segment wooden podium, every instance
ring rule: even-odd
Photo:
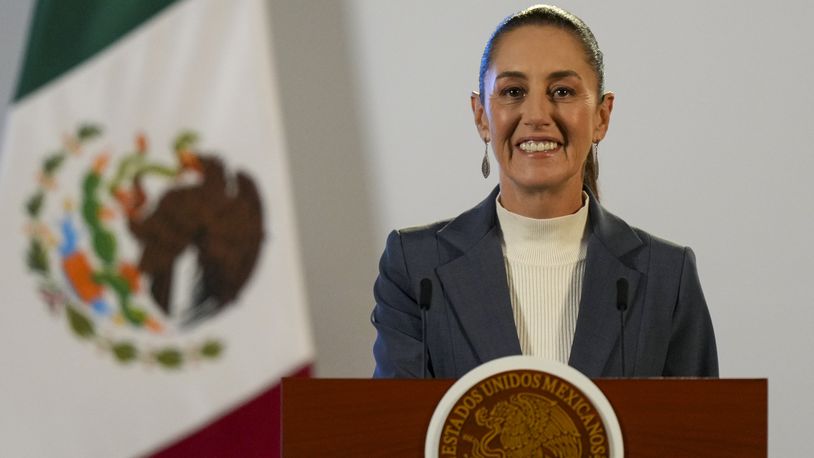
[[[614,408],[621,427],[626,457],[767,457],[767,379],[594,379],[594,383],[601,389]],[[282,454],[284,458],[315,457],[423,457],[426,431],[436,405],[455,380],[289,379],[282,382]]]

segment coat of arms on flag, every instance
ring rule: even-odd
[[[197,148],[198,135],[190,130],[179,133],[172,144],[172,153],[163,157],[150,150],[146,134],[136,134],[131,150],[117,155],[103,146],[103,128],[94,124],[86,124],[65,135],[58,150],[43,157],[35,190],[27,200],[29,248],[26,256],[28,269],[39,277],[39,291],[53,313],[64,317],[75,336],[93,342],[123,364],[136,361],[177,369],[188,363],[217,358],[225,347],[221,339],[213,338],[181,347],[170,338],[233,305],[253,271],[261,251],[264,232],[261,197],[252,178],[242,170],[231,176],[222,160],[212,153],[202,154]],[[60,171],[73,167],[76,183],[60,181]],[[153,336],[152,341],[141,336],[141,332]]]

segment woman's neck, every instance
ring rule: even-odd
[[[582,188],[556,190],[552,189],[541,189],[530,191],[519,189],[515,186],[505,186],[501,182],[500,197],[500,203],[507,210],[513,213],[535,219],[548,219],[572,214],[578,211],[583,205],[583,199]]]

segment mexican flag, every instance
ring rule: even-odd
[[[308,374],[314,353],[310,331],[265,1],[261,0],[84,0],[80,1],[40,0],[35,8],[16,97],[8,115],[0,161],[0,368],[0,457],[221,456],[275,456],[279,454],[279,383],[282,377]]]

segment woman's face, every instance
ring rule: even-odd
[[[529,25],[505,33],[499,40],[493,52],[493,59],[484,77],[484,103],[475,95],[472,99],[475,121],[482,138],[489,139],[500,167],[501,199],[506,207],[506,200],[521,199],[525,196],[545,194],[560,199],[581,199],[583,168],[593,142],[601,140],[606,133],[614,96],[608,93],[600,102],[597,92],[597,76],[587,60],[581,43],[568,31],[556,27]]]

